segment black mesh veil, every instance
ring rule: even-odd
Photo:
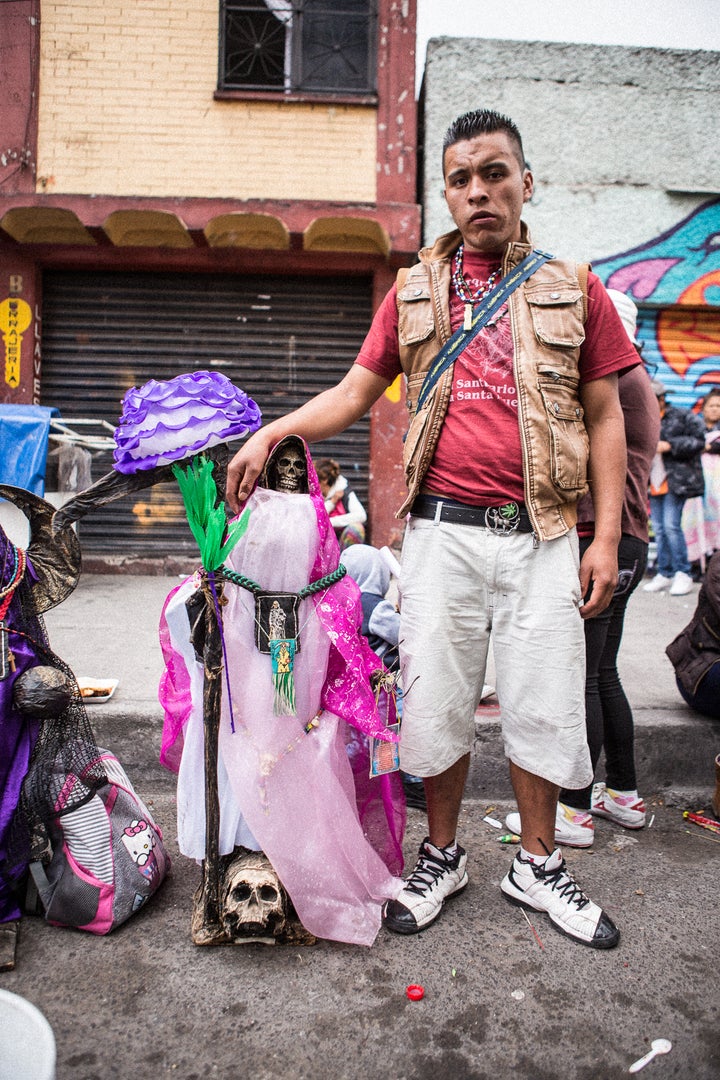
[[[32,592],[23,583],[17,591],[12,611],[12,641],[22,641],[38,666],[28,668],[30,672],[40,670],[39,665],[54,669],[60,676],[66,690],[61,708],[40,720],[39,729],[10,829],[5,855],[0,866],[0,876],[5,884],[16,889],[21,885],[30,861],[50,862],[51,854],[49,823],[59,814],[69,812],[88,800],[96,788],[107,781],[104,769],[98,759],[98,750],[75,677],[69,666],[50,649],[42,618],[35,613]],[[66,782],[70,775],[79,780],[71,785]]]

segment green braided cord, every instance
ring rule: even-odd
[[[298,596],[302,599],[306,598],[329,587],[342,579],[346,573],[346,567],[341,564],[334,572],[308,585],[298,592]],[[223,566],[216,570],[222,577],[234,584],[255,593],[263,591],[261,586],[252,580]]]
[[[346,573],[346,567],[341,563],[334,572],[304,587],[298,594],[300,598],[305,598],[323,590],[329,587],[342,579]]]
[[[221,566],[214,571],[225,579],[238,586],[246,589],[254,593],[261,592],[262,588],[259,584],[252,580],[223,566]]]

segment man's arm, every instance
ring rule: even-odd
[[[580,611],[584,619],[599,615],[611,601],[618,577],[617,552],[621,530],[621,514],[627,467],[625,434],[623,416],[618,396],[617,375],[613,374],[583,384],[580,391],[590,443],[589,464],[589,480],[595,516],[595,528],[594,539],[584,554],[580,568],[581,595],[586,596],[592,584],[592,594]]]
[[[291,434],[299,435],[310,444],[338,434],[364,415],[390,384],[387,380],[355,363],[340,383],[312,398],[301,407],[261,428],[242,445],[229,464],[227,478],[226,497],[235,514],[251,493],[255,482],[262,470],[272,447],[284,437]]]

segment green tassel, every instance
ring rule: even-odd
[[[181,492],[189,525],[200,550],[202,565],[206,571],[211,572],[219,568],[247,529],[250,511],[246,509],[239,519],[228,527],[224,503],[218,500],[217,486],[213,477],[214,462],[203,454],[199,454],[192,458],[186,469],[175,463],[172,468]]]
[[[296,641],[292,639],[271,639],[269,643],[271,652],[272,674],[273,685],[275,689],[273,711],[275,716],[296,716],[296,708],[295,689],[293,672]]]

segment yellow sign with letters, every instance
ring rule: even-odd
[[[22,338],[32,322],[32,312],[30,306],[25,300],[15,297],[10,297],[0,302],[0,332],[3,338],[5,354],[5,381],[11,388],[17,388],[20,383],[21,351]]]

